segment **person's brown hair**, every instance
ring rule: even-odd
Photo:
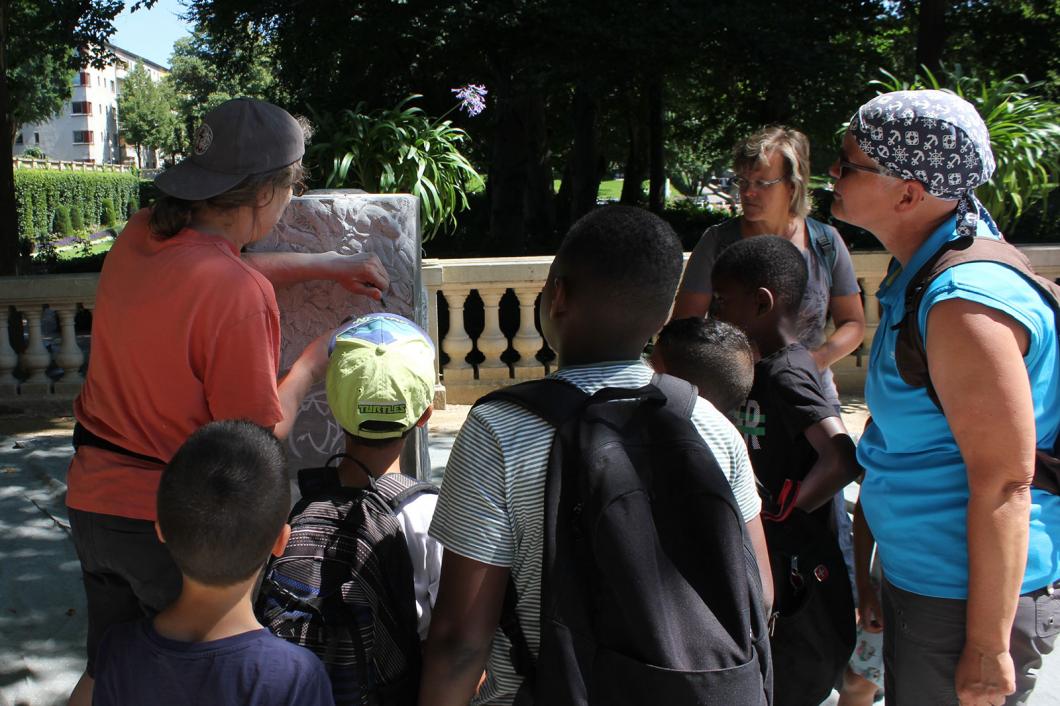
[[[760,167],[766,166],[771,155],[777,152],[783,156],[785,163],[785,176],[794,187],[788,211],[794,216],[807,217],[812,207],[812,199],[809,186],[810,172],[810,149],[808,137],[798,130],[778,125],[762,128],[737,144],[733,150],[733,170],[738,174]]]
[[[304,177],[304,170],[300,161],[266,173],[248,176],[244,180],[228,191],[205,200],[191,201],[163,194],[152,207],[150,222],[150,228],[156,235],[164,239],[172,237],[189,225],[195,212],[201,209],[230,210],[246,206],[255,207],[264,207],[270,202],[260,203],[261,191],[271,186],[273,195],[269,198],[275,198],[275,191],[293,187],[297,193],[302,185]]]

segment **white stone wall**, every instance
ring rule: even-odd
[[[110,50],[125,64],[112,63],[101,69],[87,67],[74,75],[70,99],[64,103],[59,113],[47,122],[20,126],[24,142],[14,145],[14,155],[21,155],[28,147],[37,146],[51,159],[68,161],[92,161],[97,164],[123,162],[125,158],[135,158],[135,147],[130,145],[122,156],[118,140],[117,98],[124,80],[135,64],[141,64],[156,83],[168,74],[168,70],[111,45]],[[74,143],[74,131],[89,131],[93,133],[92,143]],[[73,113],[72,103],[86,102],[92,103],[92,114]],[[143,166],[153,166],[156,157],[151,153]],[[39,134],[39,143],[35,141],[35,133]],[[82,82],[82,76],[86,76],[88,81]]]
[[[385,309],[380,303],[362,296],[356,296],[334,283],[317,281],[280,288],[276,293],[281,315],[281,370],[287,370],[307,344],[325,330],[334,328],[348,318],[385,310],[405,316],[427,328],[425,305],[418,294],[422,288],[420,277],[420,228],[418,199],[408,195],[372,195],[342,191],[319,191],[293,200],[280,223],[267,238],[247,248],[254,251],[372,253],[378,256],[389,273],[391,287],[384,295]],[[329,413],[323,384],[318,384],[307,397],[288,441],[288,453],[292,469],[323,465],[327,457],[342,450],[344,435]],[[417,449],[410,444],[410,457],[402,468],[412,474],[426,462],[425,436]]]

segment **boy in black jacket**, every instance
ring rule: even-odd
[[[773,650],[775,677],[774,699],[777,706],[818,704],[829,695],[849,657],[854,637],[852,594],[832,522],[832,498],[858,475],[855,447],[834,407],[826,401],[816,366],[808,350],[796,341],[795,322],[808,277],[803,256],[793,244],[777,236],[758,236],[735,243],[718,258],[713,271],[713,314],[744,329],[756,350],[754,382],[736,425],[743,431],[763,501],[763,513],[776,590]]]

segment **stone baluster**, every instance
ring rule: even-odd
[[[505,380],[511,377],[508,365],[501,360],[501,355],[508,349],[508,339],[500,329],[499,316],[499,304],[506,291],[506,287],[481,287],[477,289],[484,305],[484,329],[477,342],[478,349],[484,356],[484,360],[479,366],[479,380]]]
[[[871,347],[873,339],[879,325],[880,315],[880,306],[876,295],[883,278],[879,276],[866,276],[858,280],[864,294],[863,304],[866,326],[863,346],[866,356]]]
[[[18,380],[13,376],[13,371],[17,365],[18,357],[10,343],[9,332],[9,315],[7,306],[0,306],[0,392],[6,396],[14,394],[17,390]]]
[[[445,389],[441,382],[440,374],[441,370],[441,344],[439,338],[439,312],[438,297],[440,289],[437,285],[426,285],[428,317],[428,334],[435,346],[435,384],[434,407],[438,409],[445,409],[446,404]]]
[[[474,379],[474,367],[464,359],[474,349],[474,344],[471,338],[467,335],[464,325],[463,309],[465,301],[470,293],[470,287],[443,287],[442,291],[447,303],[449,311],[449,329],[442,343],[442,348],[450,359],[443,372],[447,384],[456,381],[469,381]]]
[[[62,379],[56,383],[56,392],[65,392],[69,394],[76,394],[85,380],[79,371],[84,361],[85,355],[76,341],[75,320],[77,309],[76,304],[70,303],[53,305],[59,319],[61,335],[61,346],[55,358],[56,364],[63,369],[64,373]]]
[[[520,326],[512,342],[512,346],[519,353],[520,358],[514,365],[514,374],[516,378],[527,379],[535,379],[545,376],[545,366],[535,357],[543,344],[543,340],[535,325],[535,303],[540,290],[540,286],[535,285],[530,287],[519,287],[514,290],[519,302],[520,314]]]
[[[42,313],[40,305],[29,305],[25,312],[28,335],[27,347],[21,356],[22,367],[28,372],[28,378],[21,386],[21,394],[48,394],[51,389],[51,382],[45,373],[51,361],[51,356],[43,343],[41,326],[42,322]]]

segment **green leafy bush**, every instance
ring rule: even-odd
[[[451,229],[456,227],[455,213],[468,208],[467,194],[482,188],[482,178],[460,150],[468,135],[448,120],[428,118],[420,108],[407,105],[421,96],[412,95],[391,109],[365,113],[363,105],[331,115],[315,116],[317,139],[310,148],[310,157],[323,175],[325,188],[360,188],[371,193],[410,193],[420,198],[424,242],[428,240],[444,227]]]
[[[18,206],[19,229],[24,239],[40,241],[50,233],[54,222],[56,208],[61,205],[80,209],[86,226],[94,227],[99,224],[105,198],[111,199],[113,203],[126,203],[137,191],[140,179],[131,173],[89,172],[25,169],[15,169],[14,174],[16,202]]]
[[[903,81],[883,70],[886,79],[870,82],[884,92],[927,88],[949,90],[972,103],[983,118],[990,132],[992,149],[997,165],[993,178],[976,189],[975,194],[993,216],[1000,230],[1005,233],[1013,229],[1027,207],[1045,200],[1060,179],[1060,104],[1047,99],[1044,83],[1029,82],[1026,76],[1016,75],[1003,78],[980,78],[963,74],[959,64],[950,69],[944,67],[937,76],[925,68],[910,81]]]
[[[70,206],[60,205],[54,209],[52,232],[53,233],[66,237],[73,235],[73,229]]]
[[[74,205],[70,207],[70,220],[73,230],[78,232],[84,229],[85,225],[82,209],[79,205]]]
[[[117,222],[117,216],[113,198],[104,198],[102,201],[102,206],[101,225],[109,227],[114,226]]]
[[[128,200],[126,206],[126,219],[131,218],[140,208],[139,199],[137,195],[133,195]]]

